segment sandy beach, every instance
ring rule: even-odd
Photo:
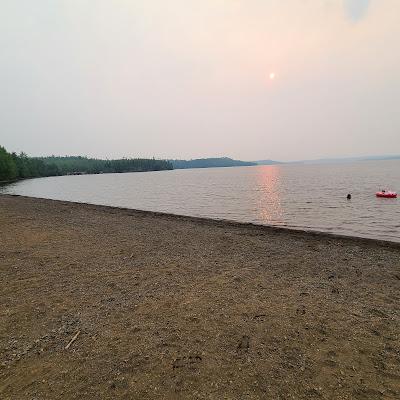
[[[400,399],[400,244],[353,238],[344,238],[273,228],[90,205],[3,195],[0,199],[0,399],[274,399]]]

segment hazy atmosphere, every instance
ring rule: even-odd
[[[287,160],[400,153],[400,2],[396,0],[200,0],[98,0],[94,1],[74,0],[2,0],[0,4],[0,144],[12,151],[24,151],[31,155],[76,154],[99,157],[141,157],[184,158],[226,156],[247,160],[266,159]]]

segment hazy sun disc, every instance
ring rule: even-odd
[[[274,74],[273,72],[269,74],[269,76],[270,80],[274,80],[275,78],[275,72]]]

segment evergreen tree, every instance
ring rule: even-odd
[[[11,180],[15,179],[17,176],[17,169],[14,161],[11,155],[6,151],[4,147],[0,146],[0,181],[4,181]]]

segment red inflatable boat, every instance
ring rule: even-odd
[[[386,191],[379,191],[381,192],[377,192],[376,195],[377,197],[390,198],[397,198],[397,194],[396,192]]]

